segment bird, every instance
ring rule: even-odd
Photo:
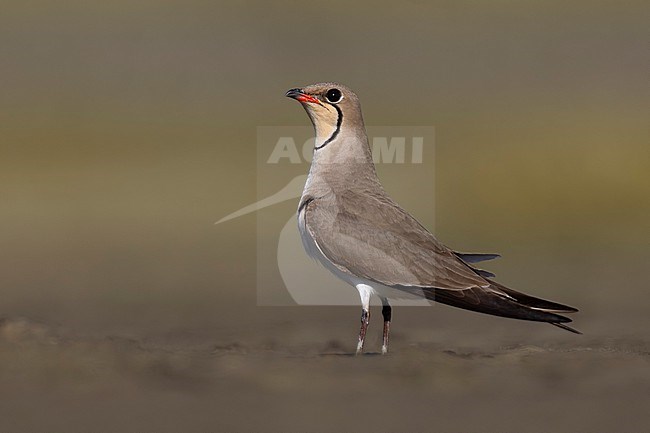
[[[358,290],[362,309],[356,354],[362,354],[370,317],[370,298],[376,295],[381,301],[384,324],[381,353],[387,354],[392,316],[391,299],[425,299],[476,312],[509,318],[547,323],[577,334],[581,333],[567,325],[571,319],[560,314],[578,312],[576,308],[539,298],[513,290],[495,281],[494,274],[476,267],[476,263],[497,258],[499,254],[466,253],[458,252],[446,246],[387,194],[377,175],[365,127],[359,97],[349,88],[339,83],[325,82],[288,90],[285,95],[300,102],[313,124],[315,137],[312,160],[297,211],[298,227],[305,251],[335,275]]]

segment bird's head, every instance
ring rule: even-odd
[[[335,83],[320,83],[298,88],[294,88],[287,91],[286,96],[295,99],[301,103],[307,112],[316,130],[316,148],[326,145],[330,141],[336,138],[342,131],[364,129],[359,99],[353,91],[343,85]]]

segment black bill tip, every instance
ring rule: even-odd
[[[290,98],[296,99],[302,95],[303,95],[303,93],[301,89],[297,88],[293,88],[289,90],[285,93],[286,98],[287,97],[291,97]]]

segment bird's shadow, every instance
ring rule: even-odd
[[[321,357],[353,357],[351,358],[358,357],[365,357],[382,356],[381,352],[366,352],[357,355],[355,352],[329,352],[327,353],[322,353],[318,356]]]

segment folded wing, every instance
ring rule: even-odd
[[[351,190],[333,197],[333,195],[311,200],[305,208],[305,225],[321,252],[342,272],[387,286],[407,291],[416,289],[428,299],[457,307],[488,314],[519,319],[548,322],[573,332],[578,332],[562,324],[572,320],[558,314],[576,312],[575,308],[534,297],[510,289],[490,279],[493,273],[472,267],[471,263],[494,259],[499,255],[454,252],[441,243],[415,219],[385,195],[370,195],[366,191],[362,197]]]

